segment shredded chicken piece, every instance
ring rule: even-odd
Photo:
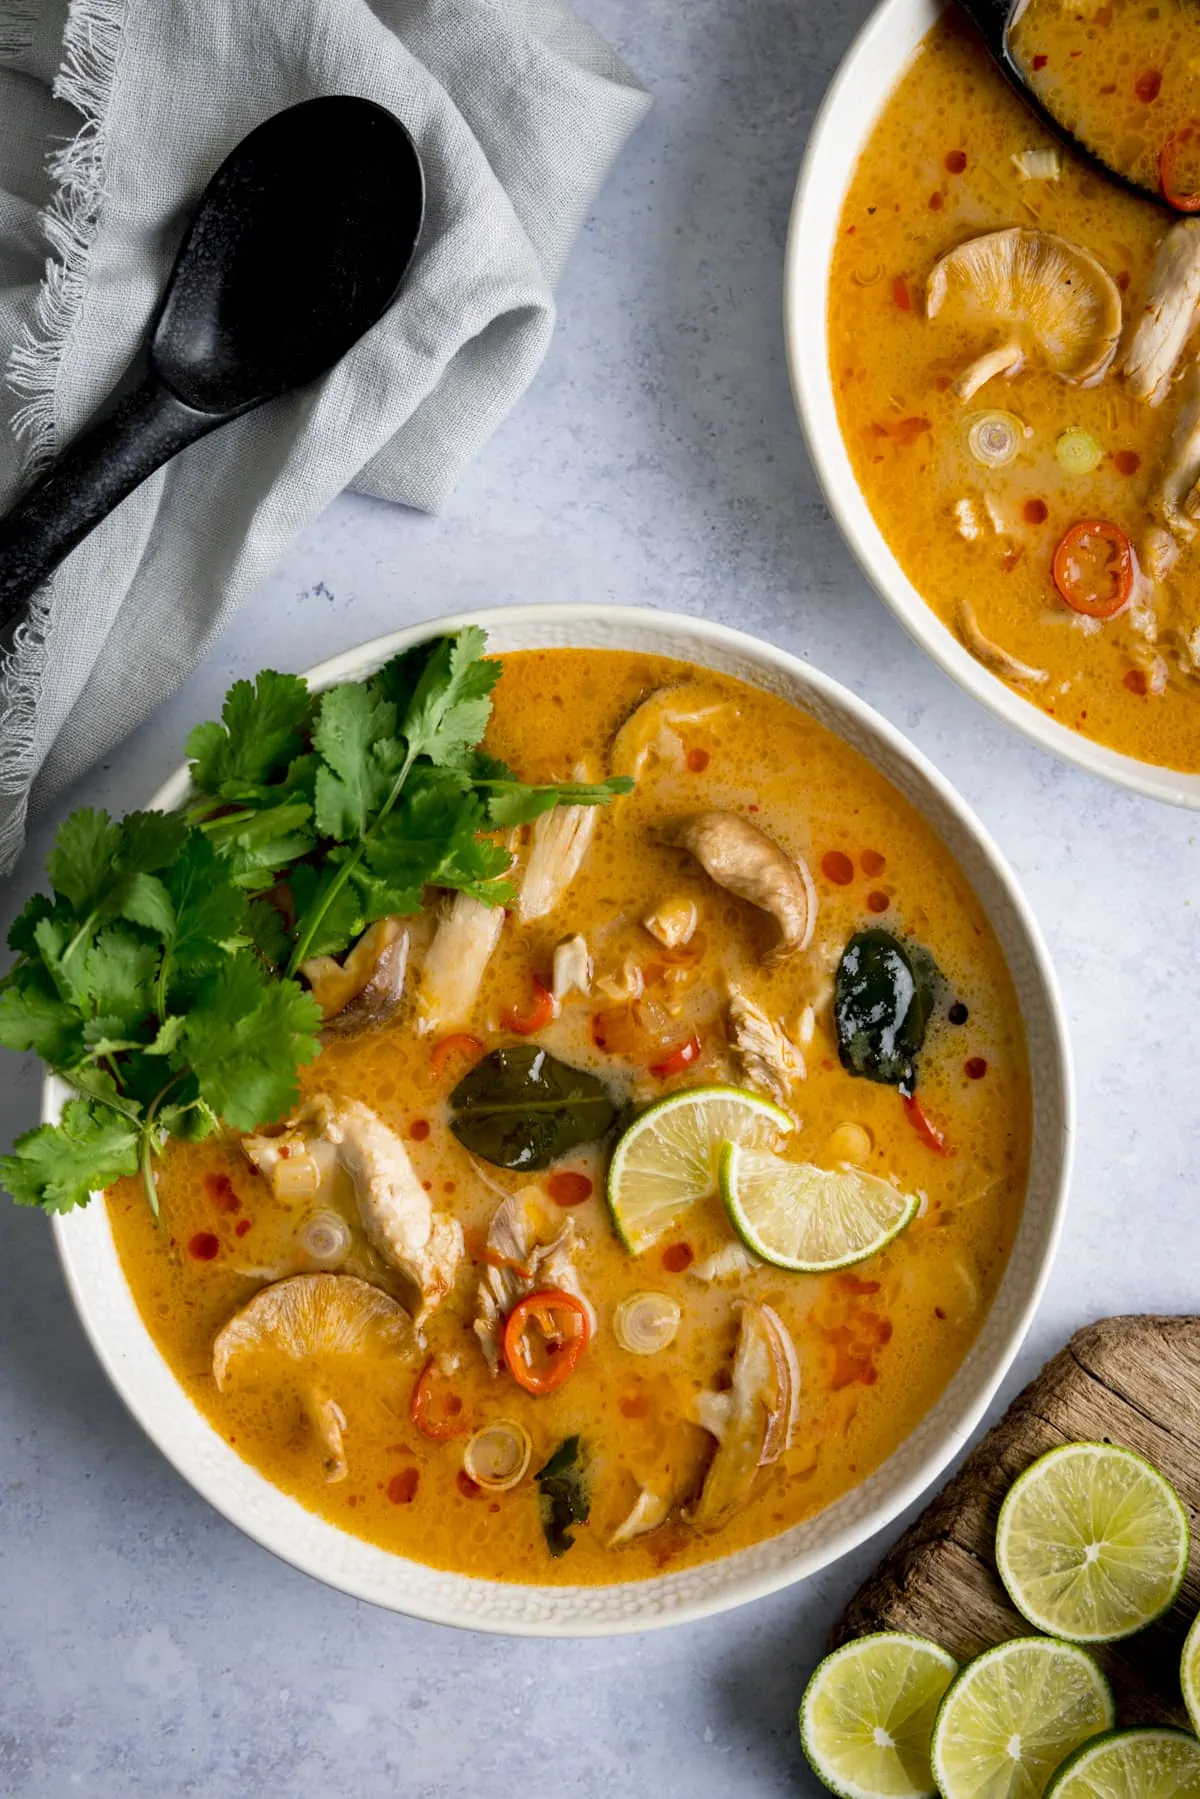
[[[458,892],[439,922],[423,966],[417,1005],[417,1030],[421,1034],[454,1030],[469,1023],[486,968],[499,941],[505,921],[504,907],[490,906],[468,893]]]
[[[1188,369],[1181,385],[1180,407],[1167,448],[1163,469],[1151,504],[1155,513],[1172,533],[1185,540],[1193,538],[1200,523],[1200,373],[1200,363],[1193,363]],[[1200,231],[1200,219],[1195,223]]]
[[[799,858],[794,859],[752,822],[734,813],[709,810],[668,822],[659,833],[662,842],[687,850],[715,883],[770,914],[779,929],[777,957],[806,949],[813,938],[817,909],[817,895],[809,870]]]
[[[275,1159],[297,1143],[327,1171],[335,1161],[351,1180],[363,1229],[375,1249],[397,1271],[409,1292],[409,1309],[420,1323],[448,1292],[463,1250],[462,1231],[456,1220],[433,1211],[430,1199],[412,1167],[402,1140],[369,1108],[357,1101],[317,1095],[289,1122],[282,1137],[243,1139],[244,1152],[262,1171],[270,1173]]]
[[[1155,253],[1145,307],[1125,358],[1124,373],[1134,395],[1156,407],[1167,396],[1174,373],[1200,309],[1200,220],[1186,219],[1173,223],[1160,242]]]
[[[1139,547],[1139,561],[1148,578],[1155,583],[1165,581],[1172,571],[1179,558],[1180,546],[1169,530],[1155,526],[1146,531]]]
[[[516,910],[522,922],[538,919],[552,912],[562,900],[579,871],[592,841],[601,809],[595,806],[559,806],[537,818],[533,824],[530,851],[522,880]],[[584,782],[590,778],[590,771],[581,764],[574,771],[575,781]]]
[[[762,1262],[739,1241],[733,1240],[698,1263],[692,1264],[688,1271],[690,1276],[706,1284],[719,1283],[729,1280],[739,1279],[763,1266]]]
[[[695,1416],[701,1426],[717,1439],[717,1448],[690,1520],[700,1528],[715,1528],[749,1497],[758,1469],[777,1461],[789,1447],[797,1419],[800,1379],[794,1343],[778,1315],[769,1306],[745,1303],[740,1308],[740,1323],[729,1391],[697,1394]]]
[[[956,607],[955,626],[960,639],[971,654],[986,667],[1004,679],[1023,684],[1042,684],[1048,680],[1048,672],[1027,665],[985,636],[978,624],[973,605],[965,599],[960,599]]]
[[[486,1267],[477,1287],[477,1315],[473,1327],[493,1375],[501,1366],[504,1325],[509,1314],[521,1298],[540,1287],[552,1286],[570,1294],[584,1305],[592,1330],[595,1326],[595,1313],[582,1289],[574,1263],[579,1237],[570,1217],[560,1224],[548,1213],[540,1188],[530,1184],[507,1197],[492,1217],[485,1250]]]
[[[575,991],[587,997],[590,991],[593,973],[593,963],[586,939],[579,933],[561,940],[553,952],[551,992],[555,1001],[560,1003]]]
[[[969,542],[977,541],[983,534],[975,507],[970,498],[964,496],[957,501],[953,509],[956,525],[959,535]]]
[[[653,912],[642,920],[644,928],[664,947],[671,950],[685,946],[691,939],[697,927],[699,914],[695,901],[685,896],[675,896],[658,904]]]
[[[747,1080],[767,1092],[780,1104],[786,1104],[793,1084],[805,1079],[807,1071],[802,1051],[785,1032],[781,1024],[773,1020],[736,986],[731,986],[729,993],[729,1022],[732,1045]]]
[[[607,1546],[611,1548],[619,1547],[658,1528],[666,1520],[670,1507],[670,1501],[648,1488],[642,1487],[631,1511],[609,1538]]]
[[[617,1001],[638,999],[644,991],[645,981],[641,966],[632,954],[624,956],[620,976],[603,976],[596,981],[596,986],[606,997]]]

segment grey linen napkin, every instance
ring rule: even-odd
[[[0,874],[15,863],[29,809],[60,792],[148,714],[190,671],[296,533],[345,486],[431,512],[443,505],[462,469],[536,373],[554,327],[553,289],[594,194],[649,101],[602,39],[554,0],[120,0],[0,0],[0,363],[0,507],[76,431],[126,368],[148,324],[193,201],[232,144],[270,113],[321,92],[359,93],[393,109],[411,129],[425,164],[429,198],[423,239],[399,303],[326,379],[194,445],[129,499],[63,564],[8,650],[0,680]]]

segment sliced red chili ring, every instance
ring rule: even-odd
[[[530,1009],[523,1013],[513,1009],[501,1020],[505,1029],[518,1035],[533,1035],[551,1022],[555,1016],[556,1004],[552,994],[537,976],[533,975],[531,979],[533,999]]]
[[[1065,603],[1080,614],[1102,620],[1114,618],[1128,605],[1133,590],[1135,566],[1132,544],[1121,528],[1105,520],[1082,520],[1072,526],[1061,539],[1054,553],[1052,568],[1054,584]],[[1099,591],[1100,585],[1106,578],[1110,585],[1110,592]],[[1097,551],[1101,545],[1106,550],[1102,564]]]
[[[514,1379],[528,1392],[541,1395],[561,1387],[571,1376],[590,1337],[591,1327],[586,1305],[574,1295],[559,1289],[546,1289],[533,1292],[518,1302],[507,1319],[503,1340],[505,1362]],[[534,1360],[534,1344],[529,1334],[532,1325],[542,1338],[543,1349],[539,1359]]]

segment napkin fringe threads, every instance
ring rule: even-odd
[[[52,461],[57,449],[56,393],[61,359],[85,294],[88,266],[104,190],[107,114],[113,90],[128,0],[71,0],[53,94],[73,107],[83,119],[74,137],[51,153],[47,166],[55,191],[40,220],[51,251],[37,295],[32,319],[18,334],[2,376],[5,384],[20,401],[11,418],[11,429],[21,445],[27,474],[34,476]],[[0,772],[0,871],[9,867],[24,840],[24,803],[35,766],[36,723],[49,628],[52,582],[36,594],[0,666],[0,695],[7,718],[11,749]],[[36,8],[26,0],[0,0],[0,57],[15,60],[31,47]],[[10,809],[2,804],[5,795],[18,802]]]

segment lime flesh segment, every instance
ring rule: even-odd
[[[1188,1516],[1173,1487],[1155,1468],[1130,1451],[1108,1444],[1076,1443],[1048,1452],[1021,1475],[1005,1499],[998,1520],[996,1551],[998,1569],[1015,1607],[1036,1627],[1072,1642],[1104,1642],[1131,1635],[1160,1617],[1174,1602],[1187,1567],[1189,1548]]]
[[[772,1265],[793,1271],[819,1273],[848,1267],[878,1253],[911,1222],[919,1207],[918,1197],[904,1195],[886,1181],[856,1169],[825,1170],[810,1163],[793,1163],[743,1144],[729,1143],[723,1149],[720,1166],[720,1193],[736,1231],[749,1248]]]
[[[789,1114],[752,1092],[728,1086],[706,1086],[678,1091],[653,1104],[630,1125],[618,1142],[608,1171],[607,1197],[617,1233],[630,1252],[641,1253],[668,1232],[696,1202],[717,1192],[719,1160],[723,1144],[729,1140],[765,1149],[794,1127]]]
[[[1047,1792],[1055,1799],[1200,1799],[1200,1743],[1185,1732],[1168,1727],[1146,1727],[1114,1731],[1084,1745],[1058,1772]]]
[[[1096,1663],[1084,1649],[1047,1638],[1021,1638],[983,1653],[964,1668],[945,1696],[934,1727],[931,1752],[933,1775],[943,1799],[1039,1799],[1061,1762],[1085,1741],[1114,1725],[1114,1711],[1110,1688]]]
[[[1180,1673],[1182,1692],[1193,1729],[1200,1737],[1200,1616],[1197,1616],[1190,1629],[1183,1648]]]
[[[852,1641],[825,1659],[814,1673],[800,1706],[800,1732],[805,1753],[817,1777],[842,1799],[933,1799],[935,1788],[929,1762],[930,1735],[940,1702],[958,1667],[947,1651],[920,1638],[898,1633],[882,1633]]]

